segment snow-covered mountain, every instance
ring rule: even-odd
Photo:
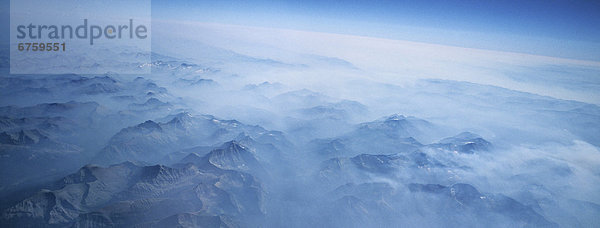
[[[120,67],[145,67],[153,69],[151,74],[120,75],[110,72],[92,75],[0,75],[0,226],[5,227],[446,227],[598,227],[599,204],[600,158],[599,142],[600,108],[595,104],[559,99],[482,83],[442,79],[405,80],[404,76],[419,75],[412,66],[406,71],[375,70],[369,65],[334,56],[277,50],[285,54],[252,56],[253,50],[236,51],[195,40],[182,39],[179,46],[165,46],[157,36],[157,48],[149,62],[124,64]]]
[[[211,221],[216,224],[224,223],[238,226],[242,224],[257,224],[264,215],[264,192],[259,182],[250,174],[227,169],[222,169],[210,163],[205,163],[198,166],[190,164],[177,168],[172,168],[164,165],[142,166],[129,162],[105,167],[89,165],[83,167],[77,172],[63,178],[56,183],[53,189],[45,189],[5,210],[2,216],[2,224],[10,226],[56,227],[63,226],[126,226],[141,225],[146,226],[177,223],[172,217],[186,217],[192,215],[191,220],[197,219]]]
[[[169,121],[163,122],[156,122],[149,120],[141,124],[123,129],[111,138],[107,144],[96,156],[93,161],[102,164],[112,164],[127,161],[157,162],[167,154],[183,149],[196,146],[207,146],[233,139],[243,133],[264,142],[283,146],[288,143],[284,136],[279,132],[266,130],[259,126],[254,126],[246,125],[234,120],[223,120],[207,115],[193,115],[189,113],[181,113],[172,117]]]

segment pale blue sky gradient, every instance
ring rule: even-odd
[[[333,1],[329,0],[317,1],[279,1],[275,2],[262,0],[198,1],[183,0],[163,1],[154,0],[153,5],[153,18],[184,20],[293,29],[369,36],[443,44],[467,47],[519,52],[560,57],[600,61],[600,5],[599,1],[543,1],[539,0],[521,1],[455,1],[433,1],[429,0],[413,1],[388,1],[384,0],[364,1]]]
[[[433,1],[429,0],[411,1],[396,0],[348,1],[314,0],[302,1],[230,0],[208,1],[178,0],[152,0],[152,18],[163,19],[182,20],[292,29],[367,36],[442,44],[465,47],[507,51],[577,59],[600,61],[600,1],[537,0],[519,1],[507,1],[499,0],[489,1],[465,0]],[[0,16],[2,20],[0,27],[4,32],[0,34],[0,40],[6,43],[9,39],[9,0],[1,0]]]

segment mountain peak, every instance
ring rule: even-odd
[[[236,141],[230,141],[225,143],[219,148],[211,151],[206,157],[210,163],[222,169],[236,170],[249,171],[256,171],[261,172],[262,168],[260,164],[253,154],[244,146],[240,144]]]
[[[17,145],[23,145],[34,144],[38,143],[43,140],[48,139],[48,136],[44,135],[43,133],[36,129],[32,129],[30,130],[21,130],[17,132],[10,133],[8,132],[4,132],[0,133],[0,143],[6,144]]]
[[[193,121],[193,115],[187,112],[183,112],[176,115],[175,116],[172,120],[168,122],[168,124],[175,125],[180,127],[187,128],[191,126]]]
[[[236,140],[232,140],[232,141],[225,142],[222,146],[223,149],[228,149],[226,150],[233,151],[245,150],[248,149],[237,141]]]
[[[386,121],[396,121],[405,120],[407,117],[401,114],[395,114],[388,116],[386,119]]]
[[[467,140],[479,138],[483,138],[481,136],[471,132],[461,132],[461,133],[452,137],[451,137],[444,139],[441,141],[439,142],[443,142],[445,140]]]
[[[470,132],[463,132],[455,136],[446,138],[441,140],[437,143],[432,145],[435,147],[452,151],[471,154],[477,151],[485,151],[491,148],[492,144],[478,135]]]
[[[232,141],[240,141],[248,139],[252,139],[251,138],[246,132],[241,132],[240,135],[239,133],[237,137],[236,135],[236,138]]]
[[[403,115],[399,114],[395,114],[370,122],[360,124],[360,128],[363,130],[373,130],[380,131],[391,136],[398,137],[408,137],[420,133],[419,126],[427,124],[429,122],[412,117],[407,117]]]
[[[145,104],[150,105],[156,104],[160,105],[161,104],[165,104],[165,103],[156,98],[152,97],[154,98],[149,98],[145,103]]]
[[[137,127],[145,129],[154,130],[152,129],[160,130],[162,129],[159,124],[151,120],[144,121],[146,122],[137,125]]]

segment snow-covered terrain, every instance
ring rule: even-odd
[[[0,84],[0,226],[9,227],[600,227],[600,63],[353,36],[187,22],[155,21],[154,25],[152,62],[127,63],[117,67],[150,67],[153,74],[123,75],[108,72],[100,75],[9,75],[4,64]],[[9,53],[2,53],[0,63],[5,63]]]

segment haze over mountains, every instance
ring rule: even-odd
[[[393,53],[397,58],[377,64],[378,60],[367,58],[358,50],[348,50],[342,55],[333,55],[339,47],[325,48],[315,40],[295,40],[287,47],[280,43],[264,46],[270,40],[245,40],[263,51],[243,50],[236,39],[226,48],[218,40],[227,36],[230,27],[212,27],[226,32],[201,37],[176,39],[159,33],[153,38],[155,48],[151,63],[140,62],[134,67],[150,67],[151,75],[10,75],[3,73],[0,79],[0,193],[1,227],[404,227],[486,226],[491,227],[598,227],[600,210],[600,115],[595,89],[600,82],[589,75],[600,71],[597,63],[550,60],[540,57],[524,64],[543,65],[549,61],[557,67],[589,68],[591,72],[565,84],[565,79],[534,67],[519,78],[524,82],[509,88],[499,87],[510,83],[494,83],[494,74],[472,75],[487,67],[497,70],[515,71],[514,65],[506,66],[490,60],[495,55],[475,50],[448,48],[441,60],[418,44],[382,42],[380,49],[413,50]],[[327,40],[338,38],[351,46],[364,40],[330,35]],[[537,95],[535,91],[554,87],[562,89],[556,93]],[[461,70],[458,62],[466,65],[479,70]],[[309,49],[296,48],[293,43],[300,43]],[[267,37],[274,33],[270,30],[263,33]],[[533,79],[547,75],[548,80]]]

